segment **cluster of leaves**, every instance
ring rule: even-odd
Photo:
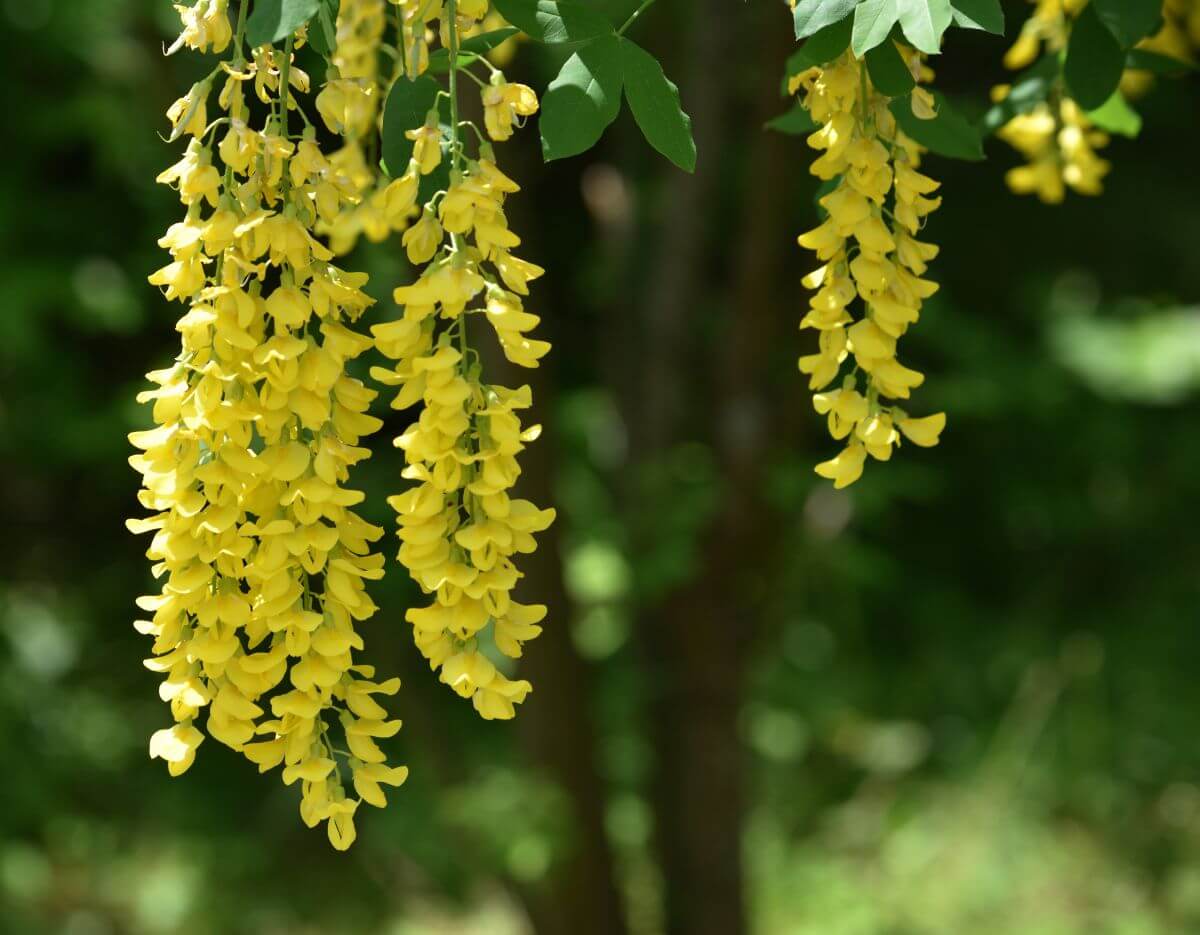
[[[904,132],[931,151],[954,159],[979,160],[983,158],[981,131],[950,105],[942,95],[936,94],[937,116],[929,121],[915,118],[909,99],[916,83],[895,42],[902,41],[927,54],[939,53],[945,31],[952,26],[1003,35],[1005,18],[998,0],[799,0],[793,12],[796,37],[805,42],[787,61],[787,76],[833,61],[848,49],[865,62],[871,81],[880,92],[894,99],[891,107]],[[795,135],[810,132],[815,126],[800,105],[768,124],[770,128]]]
[[[480,56],[520,31],[533,40],[571,53],[542,95],[539,122],[544,160],[548,161],[578,155],[593,147],[620,112],[623,93],[637,124],[650,145],[683,170],[695,170],[696,152],[689,116],[683,111],[677,86],[667,78],[658,60],[623,34],[636,16],[619,28],[593,7],[571,0],[496,0],[494,7],[513,26],[476,36],[464,42],[455,67],[464,68]],[[425,75],[412,82],[400,77],[389,91],[383,126],[384,162],[389,166],[406,165],[411,143],[404,138],[403,131],[419,124],[433,104],[439,88],[434,80]],[[431,58],[430,71],[446,71],[450,66],[448,51],[442,49]]]
[[[336,20],[341,0],[257,0],[247,21],[247,39],[252,47],[281,41],[305,25],[310,24],[309,39],[317,51],[327,58],[331,55],[336,43]]]

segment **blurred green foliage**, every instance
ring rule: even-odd
[[[752,590],[765,610],[740,710],[749,799],[744,838],[752,930],[766,935],[1149,934],[1200,931],[1200,748],[1195,734],[1200,539],[1187,519],[1200,499],[1200,190],[1194,173],[1200,95],[1194,82],[1164,85],[1146,105],[1142,139],[1114,142],[1108,194],[1051,210],[1003,190],[1004,152],[982,165],[935,163],[947,198],[930,231],[945,248],[934,270],[944,286],[908,345],[928,379],[923,402],[951,414],[943,446],[876,466],[851,493],[832,492],[810,473],[824,446],[792,362],[801,340],[780,342],[760,367],[793,432],[773,438],[766,488],[776,545],[772,569],[729,568],[729,586]],[[165,107],[204,70],[196,58],[160,56],[175,24],[169,3],[152,0],[9,0],[0,6],[6,153],[0,191],[0,482],[5,522],[0,579],[0,931],[16,933],[525,933],[521,892],[548,874],[573,840],[563,790],[532,762],[514,725],[480,723],[417,663],[402,616],[414,594],[396,565],[374,593],[384,612],[367,627],[368,659],[404,677],[398,750],[413,776],[385,812],[367,816],[356,849],[342,857],[298,823],[293,791],[210,741],[187,776],[173,781],[145,755],[148,735],[165,721],[131,603],[150,581],[141,546],[121,525],[137,508],[125,433],[145,423],[132,401],[143,373],[172,357],[176,314],[143,279],[160,261],[155,241],[178,211],[172,193],[152,183],[173,152],[155,137]],[[654,264],[601,241],[607,211],[625,216],[634,252],[654,244],[669,170],[640,151],[627,116],[583,163],[538,168],[536,138],[513,144],[527,189],[519,218],[535,259],[551,270],[539,300],[558,342],[548,426],[570,604],[552,613],[595,674],[596,759],[607,793],[606,822],[632,932],[651,935],[661,923],[662,871],[654,859],[648,702],[657,674],[633,624],[640,611],[697,574],[697,539],[728,492],[705,436],[639,461],[599,336],[618,326],[635,334]],[[779,317],[799,319],[803,264],[789,237],[810,224],[812,189],[801,145],[793,140],[789,229],[780,231]],[[969,36],[942,66],[948,92],[979,91],[998,76],[999,42]],[[721,227],[751,183],[733,150],[721,156],[724,190],[702,221],[721,233],[713,255],[740,232]],[[358,472],[372,521],[390,523],[382,498],[398,484],[391,447]],[[777,85],[777,68],[749,47],[726,66],[739,88]],[[686,3],[661,0],[639,42],[665,47]],[[404,269],[387,247],[359,255],[382,297]],[[728,309],[717,290],[689,325],[716,344]],[[557,64],[523,49],[513,72],[541,86]],[[734,143],[759,131],[754,114],[740,108],[723,130]]]

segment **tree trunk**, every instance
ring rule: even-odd
[[[538,935],[624,935],[627,926],[615,878],[615,867],[605,825],[607,791],[596,764],[597,749],[590,665],[577,654],[570,638],[570,601],[563,582],[560,521],[539,535],[539,551],[525,558],[526,580],[522,589],[552,609],[541,634],[523,657],[521,674],[534,684],[534,693],[519,715],[523,738],[535,764],[562,788],[569,802],[570,838],[564,863],[554,868],[546,881],[526,897]],[[553,440],[545,437],[524,452],[521,490],[540,506],[552,502]],[[540,413],[554,411],[549,379],[533,381]]]
[[[796,327],[788,311],[800,303],[778,295],[776,267],[790,244],[785,216],[789,186],[788,142],[761,132],[762,123],[782,108],[773,81],[762,82],[764,90],[750,106],[741,105],[739,126],[724,127],[733,92],[713,62],[724,62],[736,47],[780,63],[786,55],[786,30],[750,17],[748,40],[736,44],[719,0],[705,0],[691,20],[690,73],[685,80],[701,153],[701,167],[695,178],[677,177],[670,201],[671,215],[658,240],[663,262],[646,309],[648,338],[641,398],[627,408],[638,452],[653,459],[689,437],[689,423],[699,426],[720,467],[720,508],[702,538],[695,575],[641,613],[637,626],[655,689],[652,711],[656,764],[652,794],[656,822],[655,837],[663,874],[666,935],[739,935],[747,931],[741,841],[744,800],[744,757],[738,730],[746,655],[759,623],[769,577],[763,570],[776,535],[760,494],[770,428],[767,423],[771,347]],[[735,177],[734,165],[744,173],[746,195],[741,216],[722,223],[711,215],[721,181]],[[707,305],[724,293],[720,319],[728,325],[719,339],[702,341],[688,315],[702,297]],[[712,247],[704,237],[709,230],[722,239],[714,251],[730,258],[719,270],[701,261]]]

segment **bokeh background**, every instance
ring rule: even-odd
[[[383,611],[367,628],[368,661],[403,676],[395,754],[413,773],[386,811],[365,814],[356,848],[342,856],[297,820],[295,792],[213,741],[181,780],[147,758],[148,734],[167,723],[131,602],[150,585],[148,563],[122,519],[139,512],[126,435],[149,418],[132,401],[145,373],[174,357],[178,313],[144,279],[162,261],[155,240],[179,212],[174,194],[152,180],[174,157],[161,112],[207,68],[196,55],[161,56],[178,23],[167,0],[5,0],[0,6],[4,147],[0,213],[0,931],[22,935],[374,933],[389,935],[960,935],[1152,935],[1200,931],[1200,631],[1200,182],[1200,82],[1166,82],[1143,102],[1143,137],[1113,142],[1107,194],[1051,208],[1006,193],[1002,173],[1016,158],[997,142],[980,165],[929,159],[946,197],[927,233],[945,247],[933,273],[944,284],[905,347],[929,379],[919,403],[951,414],[938,450],[908,449],[846,492],[833,492],[810,468],[832,451],[794,362],[813,340],[797,331],[809,262],[793,238],[815,221],[803,141],[759,130],[786,106],[777,90],[790,41],[787,11],[765,0],[658,0],[634,30],[681,85],[702,155],[695,177],[675,171],[646,147],[627,113],[586,156],[543,167],[533,127],[504,147],[503,164],[524,186],[509,215],[547,275],[533,293],[556,351],[533,379],[545,436],[529,453],[523,491],[561,512],[528,568],[527,591],[552,605],[548,629],[525,656],[535,691],[514,723],[483,723],[424,669],[402,615],[416,595],[398,564],[373,591]],[[940,86],[969,110],[1001,76],[1002,39],[955,31],[938,66]],[[391,527],[384,496],[400,488],[392,419],[357,479],[369,493],[367,516]],[[372,273],[373,322],[391,315],[390,288],[408,274],[395,245],[361,249],[351,262]],[[545,49],[521,47],[509,74],[543,88],[558,64]],[[616,19],[635,4],[606,0]]]

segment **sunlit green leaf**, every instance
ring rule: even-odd
[[[548,161],[582,153],[594,145],[619,113],[623,83],[621,41],[614,35],[596,40],[574,53],[563,65],[558,75],[549,85],[543,97],[539,123],[544,157]]]

